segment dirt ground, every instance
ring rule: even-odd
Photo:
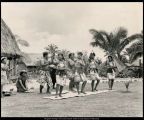
[[[136,82],[133,82],[129,87],[129,92],[126,92],[126,89],[124,83],[120,82],[115,83],[114,86],[114,90],[117,90],[116,91],[104,93],[82,97],[77,97],[66,99],[61,100],[57,100],[43,99],[43,97],[48,96],[45,92],[45,89],[43,94],[39,94],[38,88],[37,90],[36,88],[34,93],[18,93],[15,95],[7,97],[1,98],[1,116],[4,117],[142,117],[143,112],[142,108],[143,104],[142,105],[143,99],[143,93],[142,95],[143,83],[140,81]],[[98,87],[99,91],[101,89],[107,89],[108,87],[107,83],[101,83]],[[87,84],[86,89],[90,91],[90,84]],[[66,86],[65,89],[69,89]]]

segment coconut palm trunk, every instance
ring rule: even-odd
[[[126,65],[118,59],[116,55],[114,54],[110,55],[113,57],[115,63],[118,70],[118,73],[117,74],[122,71],[126,68]]]

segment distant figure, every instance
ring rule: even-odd
[[[3,87],[4,85],[9,83],[7,76],[7,72],[9,72],[8,66],[7,63],[7,58],[6,57],[2,57],[1,60],[1,97],[3,97],[4,96],[3,91]]]
[[[18,79],[16,83],[17,91],[18,92],[24,92],[28,91],[28,89],[26,83],[28,78],[27,73],[25,70],[21,70],[19,74],[20,74]]]
[[[126,90],[128,91],[128,89],[131,82],[132,84],[132,77],[131,80],[127,81],[125,81]]]
[[[106,63],[107,69],[107,74],[108,80],[109,90],[112,90],[113,85],[115,77],[115,70],[116,66],[114,61],[112,57],[113,56],[108,56],[108,59]]]
[[[128,92],[129,86],[132,82],[133,74],[134,74],[134,70],[129,68],[124,72],[127,74],[128,80],[124,82],[127,92]]]
[[[137,77],[140,78],[142,77],[142,69],[140,68],[138,68],[137,73]]]

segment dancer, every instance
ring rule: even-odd
[[[63,89],[63,88],[66,84],[67,70],[66,71],[67,67],[66,62],[62,53],[59,53],[58,55],[58,59],[59,61],[58,62],[56,74],[56,99],[58,96],[58,91],[59,93],[59,97],[62,97],[62,94],[61,96]]]
[[[56,60],[55,59],[55,55],[54,53],[51,57],[51,65],[53,65],[53,67],[51,67],[50,74],[52,81],[53,85],[53,89],[55,89],[56,79],[56,71],[55,67],[57,64]]]
[[[8,69],[7,60],[7,58],[6,57],[2,57],[1,60],[1,98],[4,96],[3,91],[3,87],[4,85],[9,83],[7,76],[7,71],[8,73],[10,69]]]
[[[107,69],[107,74],[108,80],[109,90],[112,90],[113,85],[115,77],[115,67],[116,69],[115,63],[112,57],[113,56],[108,56],[108,59],[106,63]]]
[[[50,89],[52,85],[52,81],[50,75],[49,71],[50,73],[50,66],[49,68],[50,61],[48,61],[48,53],[46,52],[43,53],[43,58],[40,62],[40,77],[39,81],[40,85],[40,92],[41,94],[45,84],[47,84],[47,93],[49,93],[50,95],[50,92],[51,94]]]
[[[69,72],[69,81],[70,79],[69,86],[69,90],[72,91],[73,91],[74,83],[74,79],[75,67],[75,63],[74,56],[75,58],[74,53],[70,53],[69,55],[69,59],[68,59],[67,63],[69,70],[68,74]]]
[[[95,60],[95,53],[90,53],[89,60],[89,64],[88,69],[90,77],[91,83],[92,92],[95,91],[97,91],[97,87],[100,81],[100,78],[98,72],[98,65]],[[97,81],[96,84],[95,86],[95,81]]]
[[[85,65],[84,61],[82,57],[83,57],[83,53],[82,52],[78,52],[77,55],[77,59],[75,65],[75,75],[74,80],[77,90],[78,94],[80,94],[80,92],[84,94],[86,94],[84,90],[87,82],[87,80],[86,76],[84,72]],[[80,90],[79,92],[79,83],[82,82],[81,92]]]

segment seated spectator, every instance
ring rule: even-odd
[[[28,76],[27,77],[27,72],[24,70],[23,69],[20,73],[20,75],[16,83],[17,91],[18,92],[24,92],[28,91],[28,89],[26,83]]]

